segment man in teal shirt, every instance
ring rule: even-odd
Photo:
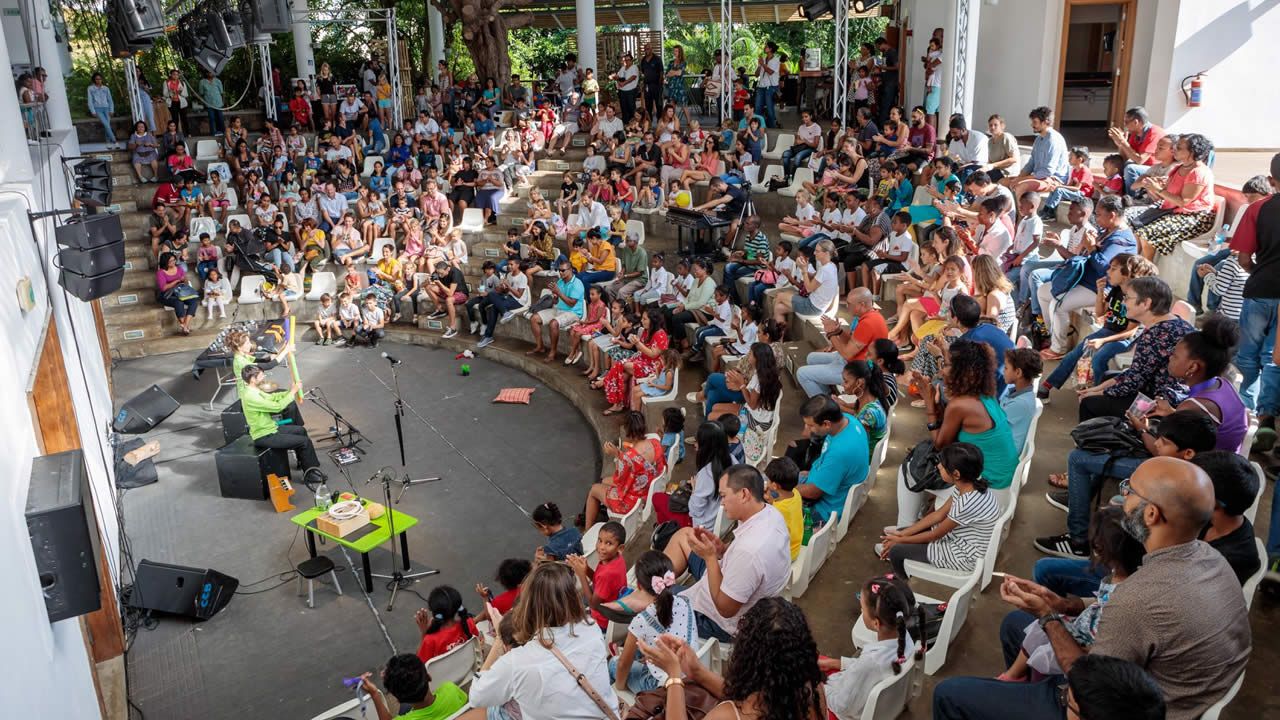
[[[802,406],[800,411],[806,431],[812,442],[822,441],[822,449],[808,472],[801,474],[801,481],[796,490],[811,508],[815,520],[826,522],[834,511],[838,519],[842,515],[847,497],[853,486],[865,480],[869,467],[869,445],[865,429],[853,415],[843,413],[831,397],[820,395],[809,398]]]
[[[530,325],[536,346],[525,354],[536,355],[544,351],[541,328],[544,323],[549,325],[549,348],[543,362],[552,362],[555,358],[561,329],[570,327],[578,323],[585,315],[585,286],[576,276],[568,260],[560,260],[557,265],[558,280],[549,289],[556,299],[554,306],[530,315]]]
[[[273,415],[279,413],[293,401],[294,396],[301,391],[301,384],[296,382],[288,391],[268,392],[261,387],[266,375],[258,365],[247,365],[241,374],[245,384],[241,397],[242,409],[255,447],[291,450],[295,451],[300,467],[305,471],[319,466],[319,461],[313,444],[307,434],[306,428],[291,424],[277,425]]]
[[[205,76],[199,81],[197,89],[203,103],[206,107],[210,125],[210,133],[215,136],[224,132],[223,112],[224,102],[222,81],[214,75],[213,71],[206,71]]]

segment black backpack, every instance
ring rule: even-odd
[[[1082,422],[1071,431],[1071,435],[1078,449],[1093,453],[1106,454],[1116,457],[1146,457],[1150,456],[1141,437],[1125,418],[1114,416],[1105,416],[1090,419]]]

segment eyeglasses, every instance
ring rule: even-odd
[[[1131,494],[1138,497],[1142,500],[1153,505],[1155,504],[1151,499],[1144,496],[1136,491],[1132,486],[1129,478],[1126,478],[1119,483],[1119,491],[1122,496],[1126,496]]]

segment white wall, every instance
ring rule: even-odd
[[[904,4],[904,10],[910,13],[910,26],[913,32],[912,36],[906,39],[906,43],[900,54],[900,62],[906,67],[903,88],[903,104],[908,111],[912,106],[922,104],[924,97],[924,71],[919,59],[927,53],[927,46],[933,30],[938,27],[946,27],[947,21],[946,3],[938,0],[919,0],[909,5]],[[955,32],[948,27],[944,35],[944,43],[951,41]],[[944,85],[944,94],[951,91]]]
[[[1052,105],[1056,99],[1062,8],[1061,0],[1003,0],[993,5],[984,0],[981,8],[974,106],[975,125],[982,128],[988,115],[998,113],[1005,117],[1010,132],[1020,135],[1030,134],[1028,110],[1040,105]]]
[[[74,299],[68,304],[55,284],[51,302],[43,273],[54,249],[48,220],[41,223],[36,244],[26,211],[70,207],[58,157],[79,154],[74,133],[60,133],[61,146],[50,146],[51,164],[42,153],[32,153],[36,176],[32,181],[27,167],[0,163],[0,236],[6,243],[6,259],[0,266],[0,330],[6,342],[0,343],[0,407],[4,407],[5,432],[0,433],[0,579],[0,634],[5,640],[0,657],[0,676],[12,679],[0,686],[0,703],[9,718],[96,718],[99,714],[87,648],[77,618],[50,624],[37,577],[24,515],[32,459],[39,454],[27,395],[47,322],[56,323],[97,513],[114,585],[118,562],[117,528],[111,474],[103,459],[106,424],[112,416],[107,377],[97,342],[91,306]],[[0,107],[5,153],[28,154],[24,139],[13,140],[12,128],[20,126],[12,83],[0,85]],[[37,300],[34,309],[22,313],[13,293],[21,277],[31,280]],[[7,48],[0,42],[0,64],[8,58]]]
[[[1160,3],[1152,59],[1153,76],[1146,92],[1146,106],[1155,121],[1176,132],[1203,132],[1220,148],[1272,148],[1280,146],[1280,126],[1272,121],[1280,115],[1280,91],[1271,75],[1280,62],[1280,3],[1275,0],[1200,0],[1180,2],[1165,0]],[[1202,107],[1188,108],[1179,84],[1183,78],[1201,71],[1207,71]]]

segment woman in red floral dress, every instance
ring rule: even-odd
[[[613,476],[593,485],[589,492],[583,517],[583,527],[589,528],[594,525],[604,506],[615,515],[625,515],[646,499],[650,484],[658,479],[665,471],[666,459],[659,438],[647,435],[646,421],[642,412],[631,411],[624,414],[621,425],[624,438],[623,446],[619,448],[611,442],[606,442],[603,447],[604,455],[614,457],[616,470]]]
[[[637,355],[625,362],[613,365],[596,387],[603,387],[607,399],[612,406],[603,413],[611,416],[624,410],[629,399],[629,384],[633,378],[651,375],[661,365],[661,353],[668,348],[669,340],[661,311],[655,306],[650,306],[641,317],[642,333],[636,340]]]

